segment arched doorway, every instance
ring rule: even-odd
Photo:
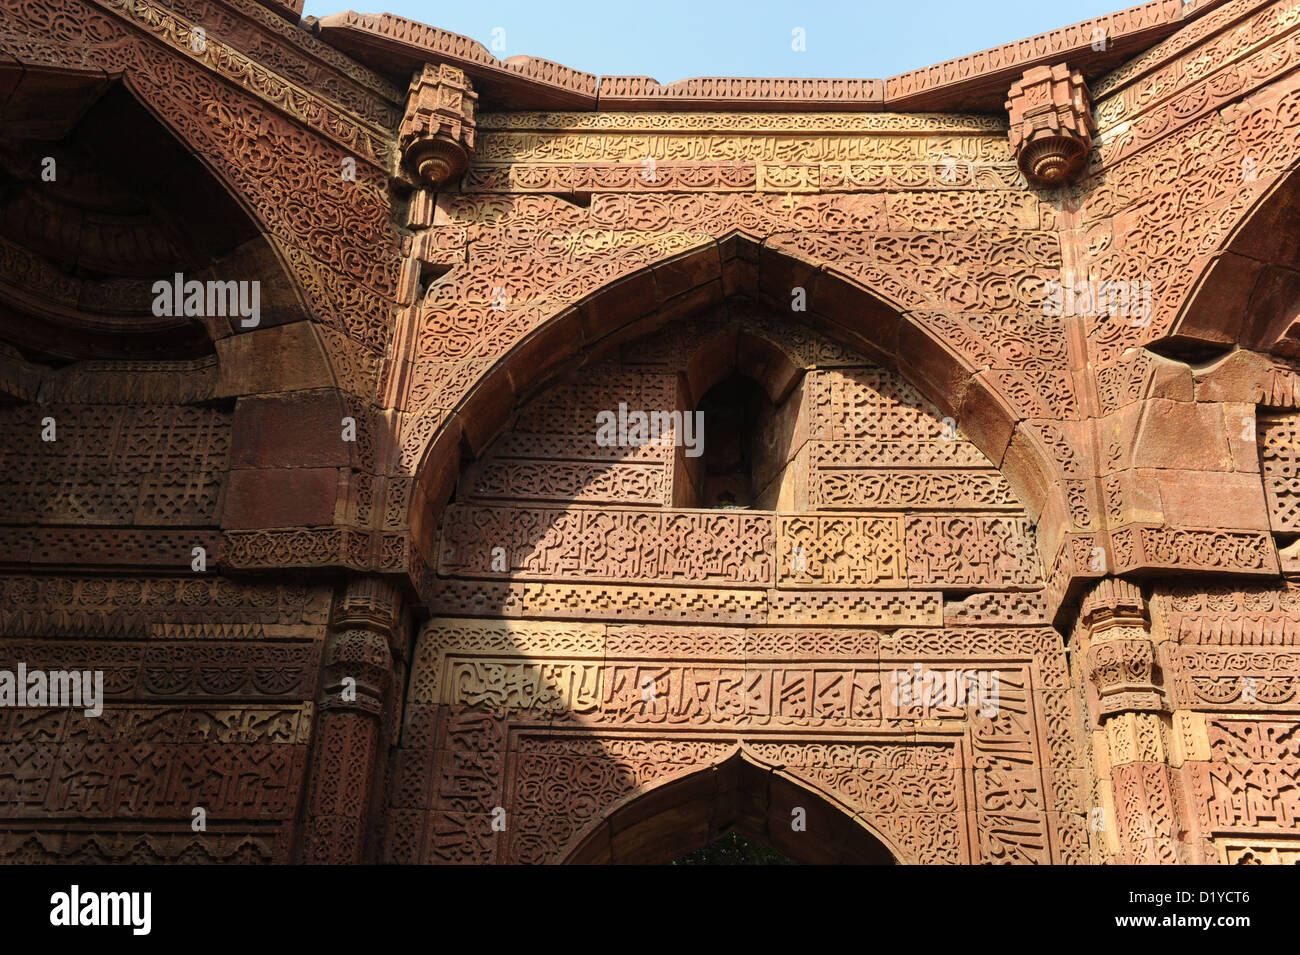
[[[895,864],[895,858],[879,836],[841,804],[785,772],[759,762],[740,747],[713,766],[676,777],[618,803],[567,848],[558,861],[573,864],[657,864],[669,862],[730,832],[758,841],[790,859],[809,864]]]

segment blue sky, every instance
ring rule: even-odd
[[[491,48],[494,36],[505,41],[500,57],[522,54],[553,60],[573,68],[597,74],[649,75],[664,83],[701,75],[761,76],[886,77],[1034,35],[1134,5],[1135,0],[964,0],[731,0],[471,0],[451,3],[422,0],[306,0],[305,15],[323,16],[351,8],[366,13],[390,12],[471,37]],[[792,30],[804,29],[806,51],[792,50]]]

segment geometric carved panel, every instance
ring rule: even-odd
[[[798,587],[880,588],[885,589],[906,587],[907,577],[901,515],[892,514],[781,515],[778,519],[778,539],[777,554],[779,586]]]
[[[1259,446],[1261,467],[1269,509],[1271,529],[1278,533],[1300,533],[1300,415],[1289,414],[1281,416],[1259,417]]]
[[[1208,721],[1209,740],[1212,762],[1197,762],[1189,765],[1191,786],[1205,826],[1213,830],[1275,832],[1300,832],[1300,723],[1293,721],[1259,721],[1220,718]]]
[[[486,462],[478,472],[472,491],[475,500],[512,499],[563,502],[570,501],[587,504],[610,503],[661,505],[668,503],[669,470],[665,463],[646,463],[512,460],[498,457]]]
[[[1041,585],[1041,575],[1028,519],[1021,517],[995,517],[951,514],[908,517],[907,523],[907,553],[909,574],[914,586],[963,586],[973,588],[1036,588]]]
[[[451,505],[445,510],[440,574],[473,577],[555,578],[578,580],[650,580],[768,584],[772,581],[773,520],[770,515],[742,511],[688,512],[607,510],[582,508],[498,507]]]
[[[1002,475],[994,469],[959,471],[921,471],[862,468],[818,471],[810,482],[810,504],[823,508],[855,508],[876,507],[896,509],[907,506],[926,506],[935,501],[949,501],[954,508],[996,507],[1016,510],[1020,506]]]
[[[1169,652],[1175,706],[1204,710],[1268,709],[1275,708],[1300,709],[1300,649],[1288,651],[1275,648],[1241,648],[1173,647]]]
[[[216,409],[182,406],[46,405],[6,409],[0,412],[0,519],[7,523],[39,523],[153,526],[164,524],[198,526],[215,524],[221,483],[229,457],[231,414]],[[42,441],[42,420],[53,417],[55,441]]]

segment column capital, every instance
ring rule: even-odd
[[[386,694],[391,682],[394,663],[392,645],[402,607],[402,596],[398,587],[388,579],[373,575],[355,575],[348,578],[335,600],[330,633],[325,646],[322,709],[355,710],[378,718],[382,713]]]
[[[1146,602],[1138,586],[1127,580],[1110,577],[1098,581],[1083,598],[1080,609],[1080,619],[1088,634],[1084,644],[1086,673],[1094,691],[1089,696],[1094,721],[1098,723],[1119,712],[1160,712],[1168,709],[1162,686],[1163,680],[1150,630]]]
[[[1093,632],[1107,625],[1130,625],[1145,626],[1148,619],[1146,602],[1138,585],[1120,578],[1108,577],[1098,581],[1083,597],[1080,608],[1081,621]]]

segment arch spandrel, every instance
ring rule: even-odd
[[[1236,340],[1240,316],[1193,315],[1208,273],[1220,274],[1219,303],[1225,304],[1240,291],[1221,286],[1224,279],[1241,282],[1239,270],[1218,266],[1238,234],[1295,167],[1299,154],[1295,138],[1297,90],[1291,68],[1295,11],[1285,3],[1271,3],[1246,13],[1248,5],[1230,4],[1182,31],[1178,40],[1159,45],[1139,58],[1152,71],[1143,77],[1135,61],[1097,84],[1098,143],[1089,173],[1070,200],[1076,211],[1070,227],[1087,237],[1076,265],[1096,280],[1145,281],[1151,285],[1152,313],[1148,323],[1105,322],[1088,315],[1089,354],[1098,366],[1120,362],[1126,351],[1173,336],[1222,344]]]
[[[1286,220],[1297,160],[1297,86],[1293,73],[1295,11],[1288,3],[1230,3],[1216,9],[1092,85],[1097,133],[1085,177],[1061,196],[1062,284],[1079,298],[1064,320],[1090,371],[1080,379],[1096,473],[1096,547],[1080,547],[1076,562],[1103,561],[1108,570],[1140,578],[1177,570],[1269,578],[1280,572],[1277,549],[1269,535],[1269,511],[1251,431],[1258,404],[1286,407],[1296,392],[1293,360],[1255,353],[1288,350],[1286,335],[1299,286],[1275,246],[1293,244],[1294,224]]]

